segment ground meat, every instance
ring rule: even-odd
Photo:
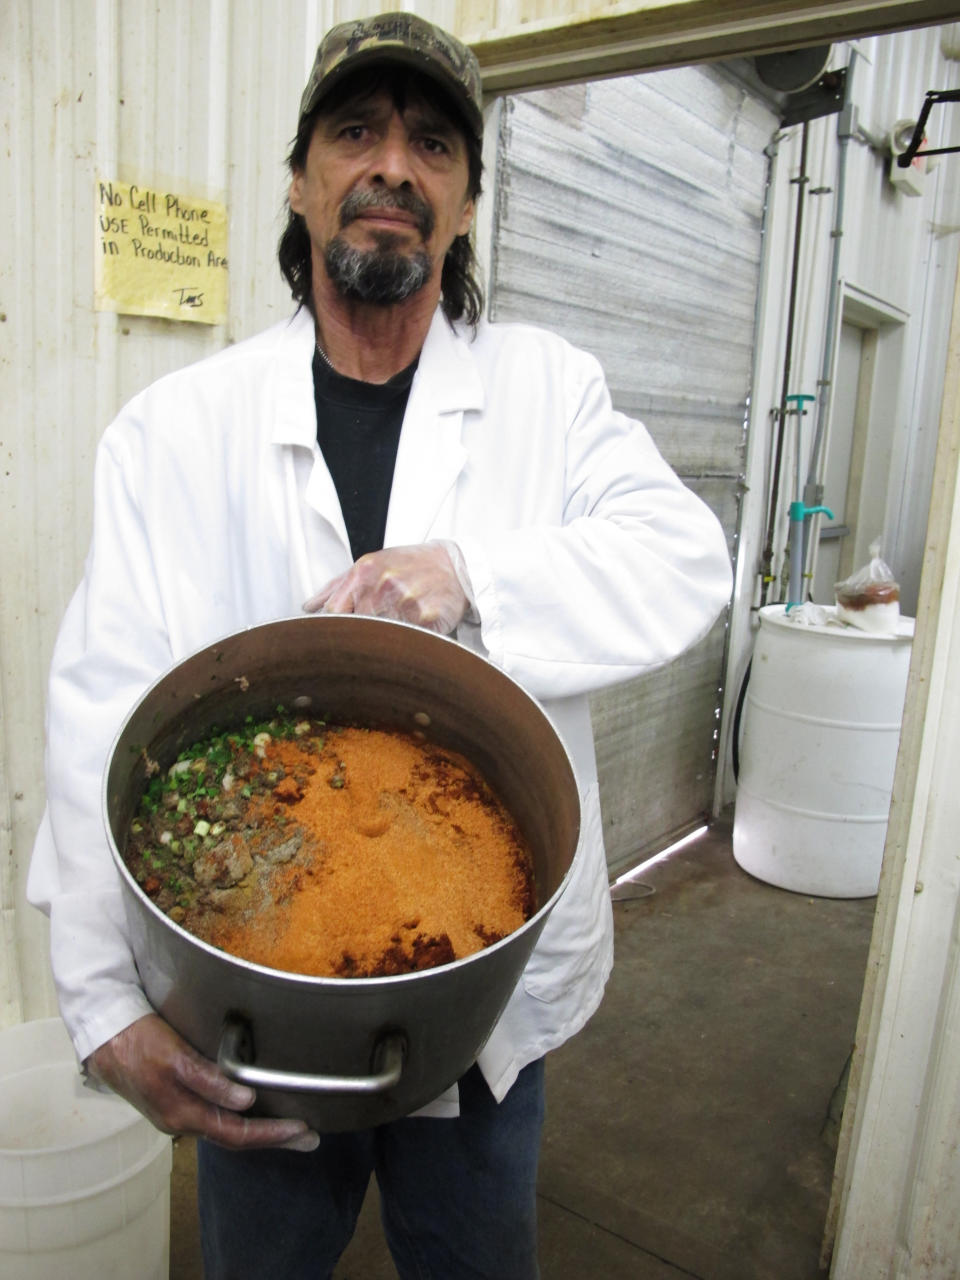
[[[241,835],[234,834],[222,840],[210,849],[204,851],[195,858],[193,865],[193,873],[197,883],[205,887],[228,888],[237,884],[253,869],[253,858]]]

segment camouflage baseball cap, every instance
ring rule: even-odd
[[[376,63],[401,63],[433,78],[445,88],[463,110],[467,121],[478,139],[483,138],[482,95],[479,65],[473,52],[450,34],[412,13],[396,12],[342,23],[330,29],[321,42],[300,106],[301,122],[346,74],[364,65]]]

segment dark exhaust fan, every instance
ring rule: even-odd
[[[826,72],[832,45],[781,51],[757,56],[754,60],[756,70],[761,81],[769,87],[780,92],[793,93],[809,88],[818,82]]]

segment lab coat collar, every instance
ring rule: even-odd
[[[462,440],[462,420],[464,411],[483,409],[484,393],[476,358],[467,338],[451,326],[438,308],[428,332],[410,394],[398,448],[384,540],[384,546],[413,545],[437,536],[449,536],[453,531],[442,523],[441,510],[452,493],[467,456]]]
[[[305,412],[306,405],[315,406],[312,363],[315,340],[315,326],[312,313],[303,305],[279,331],[275,397],[276,411],[272,434],[273,443],[302,445],[312,449],[316,436],[315,412]],[[482,409],[484,400],[482,381],[468,340],[450,326],[439,307],[435,313],[423,347],[411,395],[411,403],[423,397],[424,384],[429,390],[429,406],[435,415]]]
[[[417,373],[417,381],[427,382],[431,390],[432,406],[437,413],[448,413],[482,409],[484,401],[483,386],[471,346],[461,329],[452,328],[439,307],[435,313],[423,347]]]
[[[316,418],[312,366],[313,353],[315,345],[315,327],[313,314],[303,305],[279,331],[277,358],[274,374],[276,381],[274,391],[275,414],[271,439],[273,443],[283,445],[300,445],[312,450],[316,441]]]
[[[385,546],[419,543],[431,535],[439,509],[452,489],[467,457],[460,435],[463,411],[483,409],[484,389],[474,353],[467,337],[450,325],[438,307],[428,331],[410,393],[397,455],[385,536]],[[312,368],[315,333],[313,315],[304,307],[280,330],[276,365],[275,414],[272,436],[273,443],[315,448],[316,420]],[[332,483],[324,467],[322,476],[316,476],[309,496],[312,504],[341,530],[342,523]]]

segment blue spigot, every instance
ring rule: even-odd
[[[792,501],[789,508],[790,577],[789,582],[789,598],[786,608],[786,612],[801,602],[799,597],[802,593],[804,530],[804,521],[808,516],[819,513],[823,513],[833,520],[834,514],[831,509],[823,505],[808,506],[800,500]]]

